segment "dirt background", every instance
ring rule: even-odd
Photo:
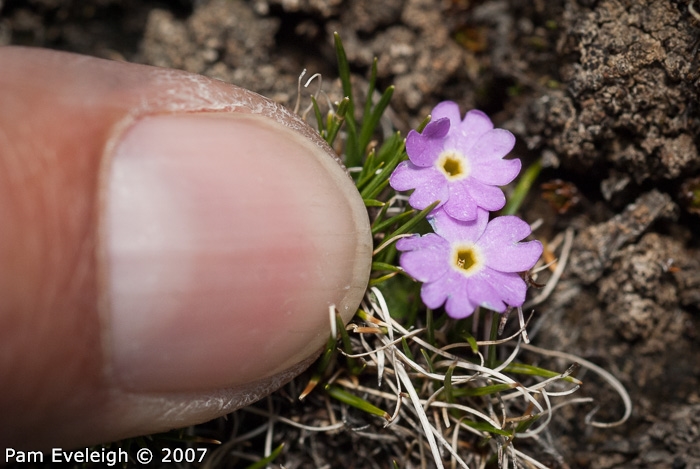
[[[326,93],[338,99],[332,31],[340,32],[357,82],[361,86],[374,56],[379,57],[380,86],[397,85],[390,114],[393,125],[404,132],[417,123],[442,99],[456,100],[463,109],[480,108],[519,138],[515,152],[526,164],[541,157],[546,165],[522,212],[529,221],[543,219],[537,238],[548,241],[572,227],[576,235],[567,272],[548,302],[539,307],[532,333],[536,345],[577,354],[608,369],[620,379],[632,396],[635,411],[627,424],[611,429],[593,429],[583,422],[588,408],[565,408],[544,437],[529,449],[551,467],[700,468],[700,158],[698,154],[700,123],[700,23],[685,0],[323,0],[214,0],[161,2],[148,0],[0,0],[0,45],[17,44],[54,48],[108,58],[185,69],[241,85],[289,106],[295,102],[297,78],[302,69],[323,74]],[[581,392],[603,402],[599,416],[615,420],[621,413],[619,397],[593,377]]]

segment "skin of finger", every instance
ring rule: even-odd
[[[309,363],[302,363],[261,382],[210,393],[133,395],[110,386],[104,382],[100,322],[96,313],[99,290],[96,253],[101,158],[115,142],[114,138],[145,114],[208,111],[252,113],[270,117],[324,146],[318,135],[290,113],[248,91],[227,84],[178,71],[107,61],[43,50],[7,47],[0,49],[0,173],[0,296],[0,380],[3,384],[0,412],[6,425],[0,426],[0,441],[7,446],[39,448],[57,445],[88,444],[174,428],[216,417],[255,400],[291,378]]]

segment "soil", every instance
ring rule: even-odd
[[[587,426],[582,415],[590,409],[567,409],[553,422],[548,435],[528,449],[550,467],[591,468],[700,468],[700,137],[700,18],[687,0],[387,0],[379,3],[375,0],[183,0],[167,2],[148,0],[0,0],[0,45],[17,44],[54,48],[109,58],[183,69],[239,84],[293,108],[299,75],[303,69],[324,75],[324,88],[332,99],[338,99],[332,32],[340,32],[356,81],[362,84],[374,57],[378,58],[380,88],[396,84],[390,115],[393,126],[405,132],[424,118],[438,101],[453,99],[464,109],[480,108],[519,138],[515,153],[526,165],[541,157],[546,167],[530,195],[522,213],[527,220],[543,219],[536,236],[545,241],[572,227],[576,233],[568,269],[551,298],[538,308],[532,336],[536,345],[576,354],[609,370],[625,385],[635,406],[630,420],[620,428],[600,429]],[[613,421],[621,415],[619,396],[594,378],[581,391],[603,403],[598,415]]]

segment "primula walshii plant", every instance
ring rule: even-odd
[[[505,204],[505,196],[499,186],[511,182],[521,170],[520,160],[503,160],[513,147],[516,138],[506,130],[493,128],[491,120],[480,111],[472,110],[461,120],[457,103],[446,101],[433,108],[432,119],[421,134],[412,129],[407,138],[406,149],[409,159],[397,166],[389,181],[395,190],[415,189],[408,202],[415,208],[424,209],[437,202],[436,207],[427,217],[435,233],[401,239],[395,245],[403,253],[399,263],[409,275],[422,282],[421,297],[427,307],[436,308],[445,305],[446,312],[453,318],[463,318],[471,315],[480,306],[502,313],[509,307],[518,307],[524,304],[527,286],[518,273],[532,269],[542,253],[542,245],[538,241],[520,242],[532,233],[529,225],[515,216],[497,217],[489,222],[489,210],[500,210]]]
[[[436,201],[453,218],[466,221],[477,218],[477,206],[489,211],[499,210],[504,207],[506,199],[500,187],[512,182],[522,167],[519,159],[506,160],[502,159],[513,149],[515,138],[508,130],[495,129],[490,119],[482,111],[471,110],[462,121],[457,103],[447,101],[439,104],[431,111],[432,119],[421,134],[413,129],[406,138],[406,149],[409,159],[398,166],[390,178],[391,187],[399,191],[415,189],[409,200],[411,206],[421,211]]]

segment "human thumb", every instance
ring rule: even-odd
[[[313,130],[283,108],[251,92],[196,75],[57,52],[9,47],[0,49],[0,381],[1,445],[20,448],[84,445],[162,431],[205,421],[239,408],[277,389],[311,363],[329,336],[329,309],[335,306],[346,321],[353,315],[367,286],[372,248],[366,210],[353,184],[335,156]]]

